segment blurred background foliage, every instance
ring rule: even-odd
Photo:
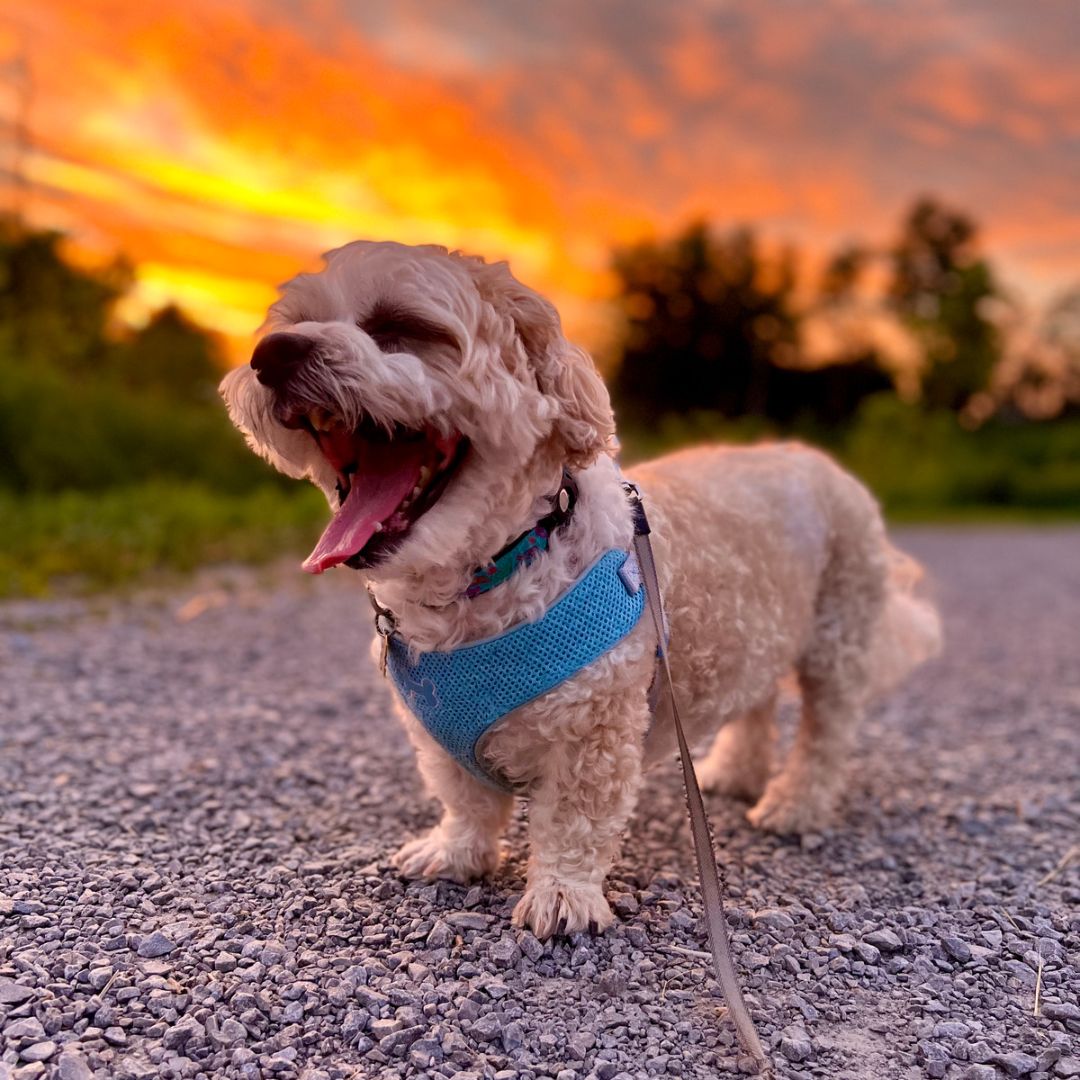
[[[927,518],[1074,514],[1080,510],[1080,288],[1064,292],[1037,323],[1003,288],[979,245],[977,225],[967,215],[927,197],[912,204],[890,246],[881,251],[850,245],[835,254],[814,278],[800,273],[801,260],[790,247],[766,252],[746,228],[718,235],[704,223],[692,224],[671,238],[636,245],[613,256],[625,331],[610,381],[626,459],[633,460],[687,442],[714,438],[732,442],[794,435],[829,449],[866,481],[894,516]]]
[[[1036,326],[1000,286],[970,217],[929,198],[914,203],[886,251],[848,245],[811,277],[791,247],[766,251],[749,228],[717,232],[704,222],[691,223],[675,235],[616,251],[612,258],[621,329],[608,372],[626,462],[694,441],[798,436],[827,448],[867,481],[891,513],[909,517],[1070,514],[1080,511],[1080,289],[1062,294]],[[312,540],[327,512],[320,495],[303,485],[281,479],[249,452],[226,418],[215,391],[225,365],[219,341],[174,307],[163,308],[138,330],[118,324],[113,309],[132,284],[131,269],[121,261],[103,270],[81,269],[65,256],[60,233],[34,231],[9,218],[0,235],[0,595],[40,593],[59,580],[81,587],[121,582],[155,569],[188,569],[208,561],[268,558]]]
[[[326,504],[313,490],[281,479],[250,453],[227,419],[215,389],[225,368],[218,340],[172,307],[162,309],[137,331],[118,325],[112,312],[132,280],[128,266],[119,263],[101,272],[79,268],[65,258],[59,233],[30,231],[9,218],[0,231],[0,595],[40,594],[59,581],[76,588],[123,582],[154,568],[187,570],[204,562],[275,557],[315,535]]]

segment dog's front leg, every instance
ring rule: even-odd
[[[457,764],[412,718],[407,717],[407,729],[417,753],[418,767],[430,793],[444,805],[443,819],[427,833],[403,845],[393,857],[393,863],[406,877],[423,878],[441,877],[464,883],[494,871],[500,862],[500,840],[513,808],[513,797],[482,783]]]
[[[647,709],[643,696],[639,706],[630,709],[625,698],[571,706],[560,727],[566,736],[545,751],[541,775],[530,792],[529,827],[531,850],[526,890],[513,912],[513,924],[531,929],[541,940],[557,933],[605,930],[614,919],[603,892],[604,881],[618,852],[624,828],[634,808],[641,778],[642,736],[647,724]]]

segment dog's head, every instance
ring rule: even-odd
[[[435,246],[410,247],[394,243],[355,242],[328,254],[322,272],[299,275],[283,287],[249,365],[230,372],[220,387],[230,415],[254,450],[287,475],[309,478],[323,490],[336,513],[304,567],[316,573],[343,562],[362,569],[388,563],[417,531],[467,531],[471,518],[499,512],[485,497],[531,475],[530,465],[540,458],[578,469],[614,447],[614,424],[607,392],[587,355],[565,341],[555,307],[514,278],[505,263],[492,264]],[[460,536],[442,536],[451,545]]]

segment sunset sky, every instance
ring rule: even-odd
[[[126,313],[136,319],[171,299],[229,337],[236,357],[244,352],[278,281],[317,264],[317,253],[358,236],[441,243],[511,260],[517,275],[554,296],[570,328],[588,341],[601,338],[611,245],[672,228],[698,214],[724,225],[754,222],[768,239],[791,240],[819,255],[847,238],[886,243],[911,197],[930,191],[974,213],[1008,284],[1035,305],[1080,277],[1080,3],[1074,0],[683,0],[675,5],[642,0],[229,0],[127,0],[0,0],[5,203],[22,207],[34,223],[64,228],[87,259],[124,252],[137,266],[136,294]],[[29,190],[14,192],[10,175],[20,155],[12,127],[24,114],[31,146],[19,166]]]

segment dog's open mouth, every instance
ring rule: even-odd
[[[314,408],[296,422],[313,434],[323,454],[338,474],[339,508],[302,567],[315,575],[342,563],[358,569],[373,566],[400,544],[413,525],[440,497],[467,450],[467,441],[459,434],[444,435],[431,428],[419,431],[398,427],[390,432],[367,418],[351,431],[323,410]]]

